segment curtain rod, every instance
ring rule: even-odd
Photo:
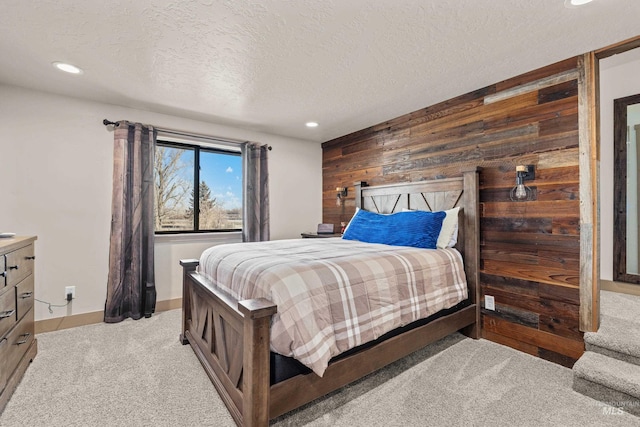
[[[153,126],[158,132],[179,136],[189,137],[193,137],[212,141],[217,142],[227,143],[242,144],[250,141],[239,140],[233,139],[212,137],[207,135],[181,131],[172,129],[164,128]],[[112,125],[116,127],[119,126],[119,122],[114,122],[107,119],[103,119],[103,125],[107,126]],[[272,148],[269,144],[267,148],[271,152]]]

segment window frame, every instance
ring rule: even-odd
[[[154,230],[154,235],[159,236],[159,235],[216,234],[233,233],[242,232],[243,228],[204,230],[199,230],[199,218],[200,214],[199,207],[200,191],[200,155],[201,151],[213,153],[229,155],[241,157],[243,182],[244,180],[244,164],[242,151],[238,145],[238,151],[231,149],[227,149],[205,144],[197,144],[185,142],[173,141],[172,138],[166,138],[158,136],[155,143],[154,149],[159,146],[187,150],[193,150],[194,154],[193,180],[194,214],[193,229],[187,230]],[[243,200],[241,210],[244,214],[244,184],[243,187]],[[155,184],[155,169],[154,171],[154,186]]]

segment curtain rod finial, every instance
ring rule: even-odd
[[[113,122],[107,119],[103,119],[103,125],[107,126],[112,125],[116,127],[118,127],[119,123],[117,122]]]

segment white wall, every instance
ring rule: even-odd
[[[274,148],[269,153],[271,239],[299,238],[301,232],[315,229],[322,217],[322,151],[319,143],[293,139],[139,110],[64,97],[0,84],[0,182],[2,186],[0,204],[0,231],[9,231],[24,235],[36,235],[36,298],[56,304],[64,304],[64,286],[76,286],[76,297],[70,308],[54,308],[50,315],[45,304],[36,303],[35,320],[103,310],[106,296],[110,224],[113,135],[102,124],[103,119],[136,121],[163,127],[228,138],[251,140],[269,144]],[[237,234],[233,236],[159,237],[156,243],[156,284],[159,301],[181,297],[181,273],[178,262],[181,258],[197,258],[202,250],[210,245],[226,241],[240,241]]]
[[[600,179],[600,207],[601,221],[600,228],[601,250],[601,280],[613,280],[613,243],[614,239],[613,220],[614,157],[613,124],[613,100],[619,98],[640,93],[640,59],[618,65],[610,65],[621,63],[619,55],[626,55],[624,53],[600,60],[600,114],[601,132],[600,136],[601,146]],[[637,55],[637,52],[628,52],[627,55]]]

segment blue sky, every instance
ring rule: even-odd
[[[223,207],[226,209],[238,208],[242,207],[242,159],[240,155],[236,156],[209,152],[202,150],[200,153],[200,160],[201,166],[200,177],[201,181],[204,180],[211,190],[212,197],[223,203]]]

